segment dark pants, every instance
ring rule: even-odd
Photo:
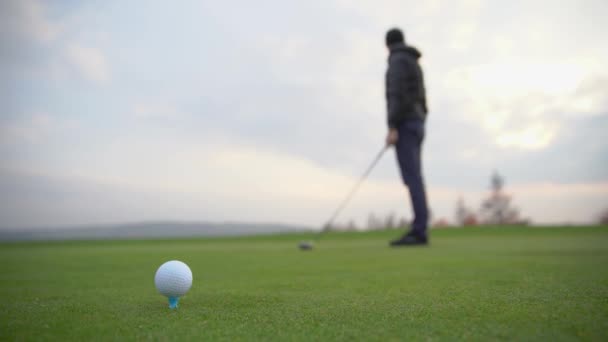
[[[398,128],[399,137],[396,146],[397,159],[400,167],[403,182],[408,187],[415,217],[412,226],[412,232],[418,235],[423,236],[427,236],[428,214],[426,194],[424,182],[422,174],[421,151],[425,133],[424,122],[419,120],[404,121]]]

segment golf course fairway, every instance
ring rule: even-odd
[[[584,340],[608,340],[608,227],[555,227],[549,228],[485,227],[433,230],[429,247],[389,248],[386,242],[402,233],[396,230],[361,232],[329,233],[310,251],[298,251],[297,242],[311,235],[293,234],[226,238],[158,240],[36,242],[6,242],[0,244],[0,340],[206,340],[341,341],[440,340]],[[169,310],[166,299],[155,290],[154,279],[155,269],[168,260],[180,260],[188,264],[193,274],[193,285],[176,310]]]

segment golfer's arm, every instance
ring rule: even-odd
[[[389,66],[387,73],[387,88],[386,92],[387,102],[387,119],[389,128],[396,128],[402,119],[400,116],[403,112],[406,99],[405,89],[406,77],[407,71],[403,63],[397,63],[393,62]]]

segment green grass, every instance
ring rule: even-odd
[[[582,228],[485,228],[432,231],[432,246],[404,249],[386,248],[387,240],[398,235],[396,231],[331,234],[310,252],[300,252],[295,246],[304,235],[288,235],[217,239],[19,243],[0,244],[0,340],[277,340],[379,340],[608,340],[608,227]],[[189,264],[194,274],[194,285],[175,312],[169,310],[165,299],[156,292],[153,282],[154,273],[161,263],[177,258]]]

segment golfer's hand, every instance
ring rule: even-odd
[[[386,140],[386,146],[393,146],[397,143],[398,139],[398,132],[397,130],[393,128],[394,129],[390,129],[387,135]]]

